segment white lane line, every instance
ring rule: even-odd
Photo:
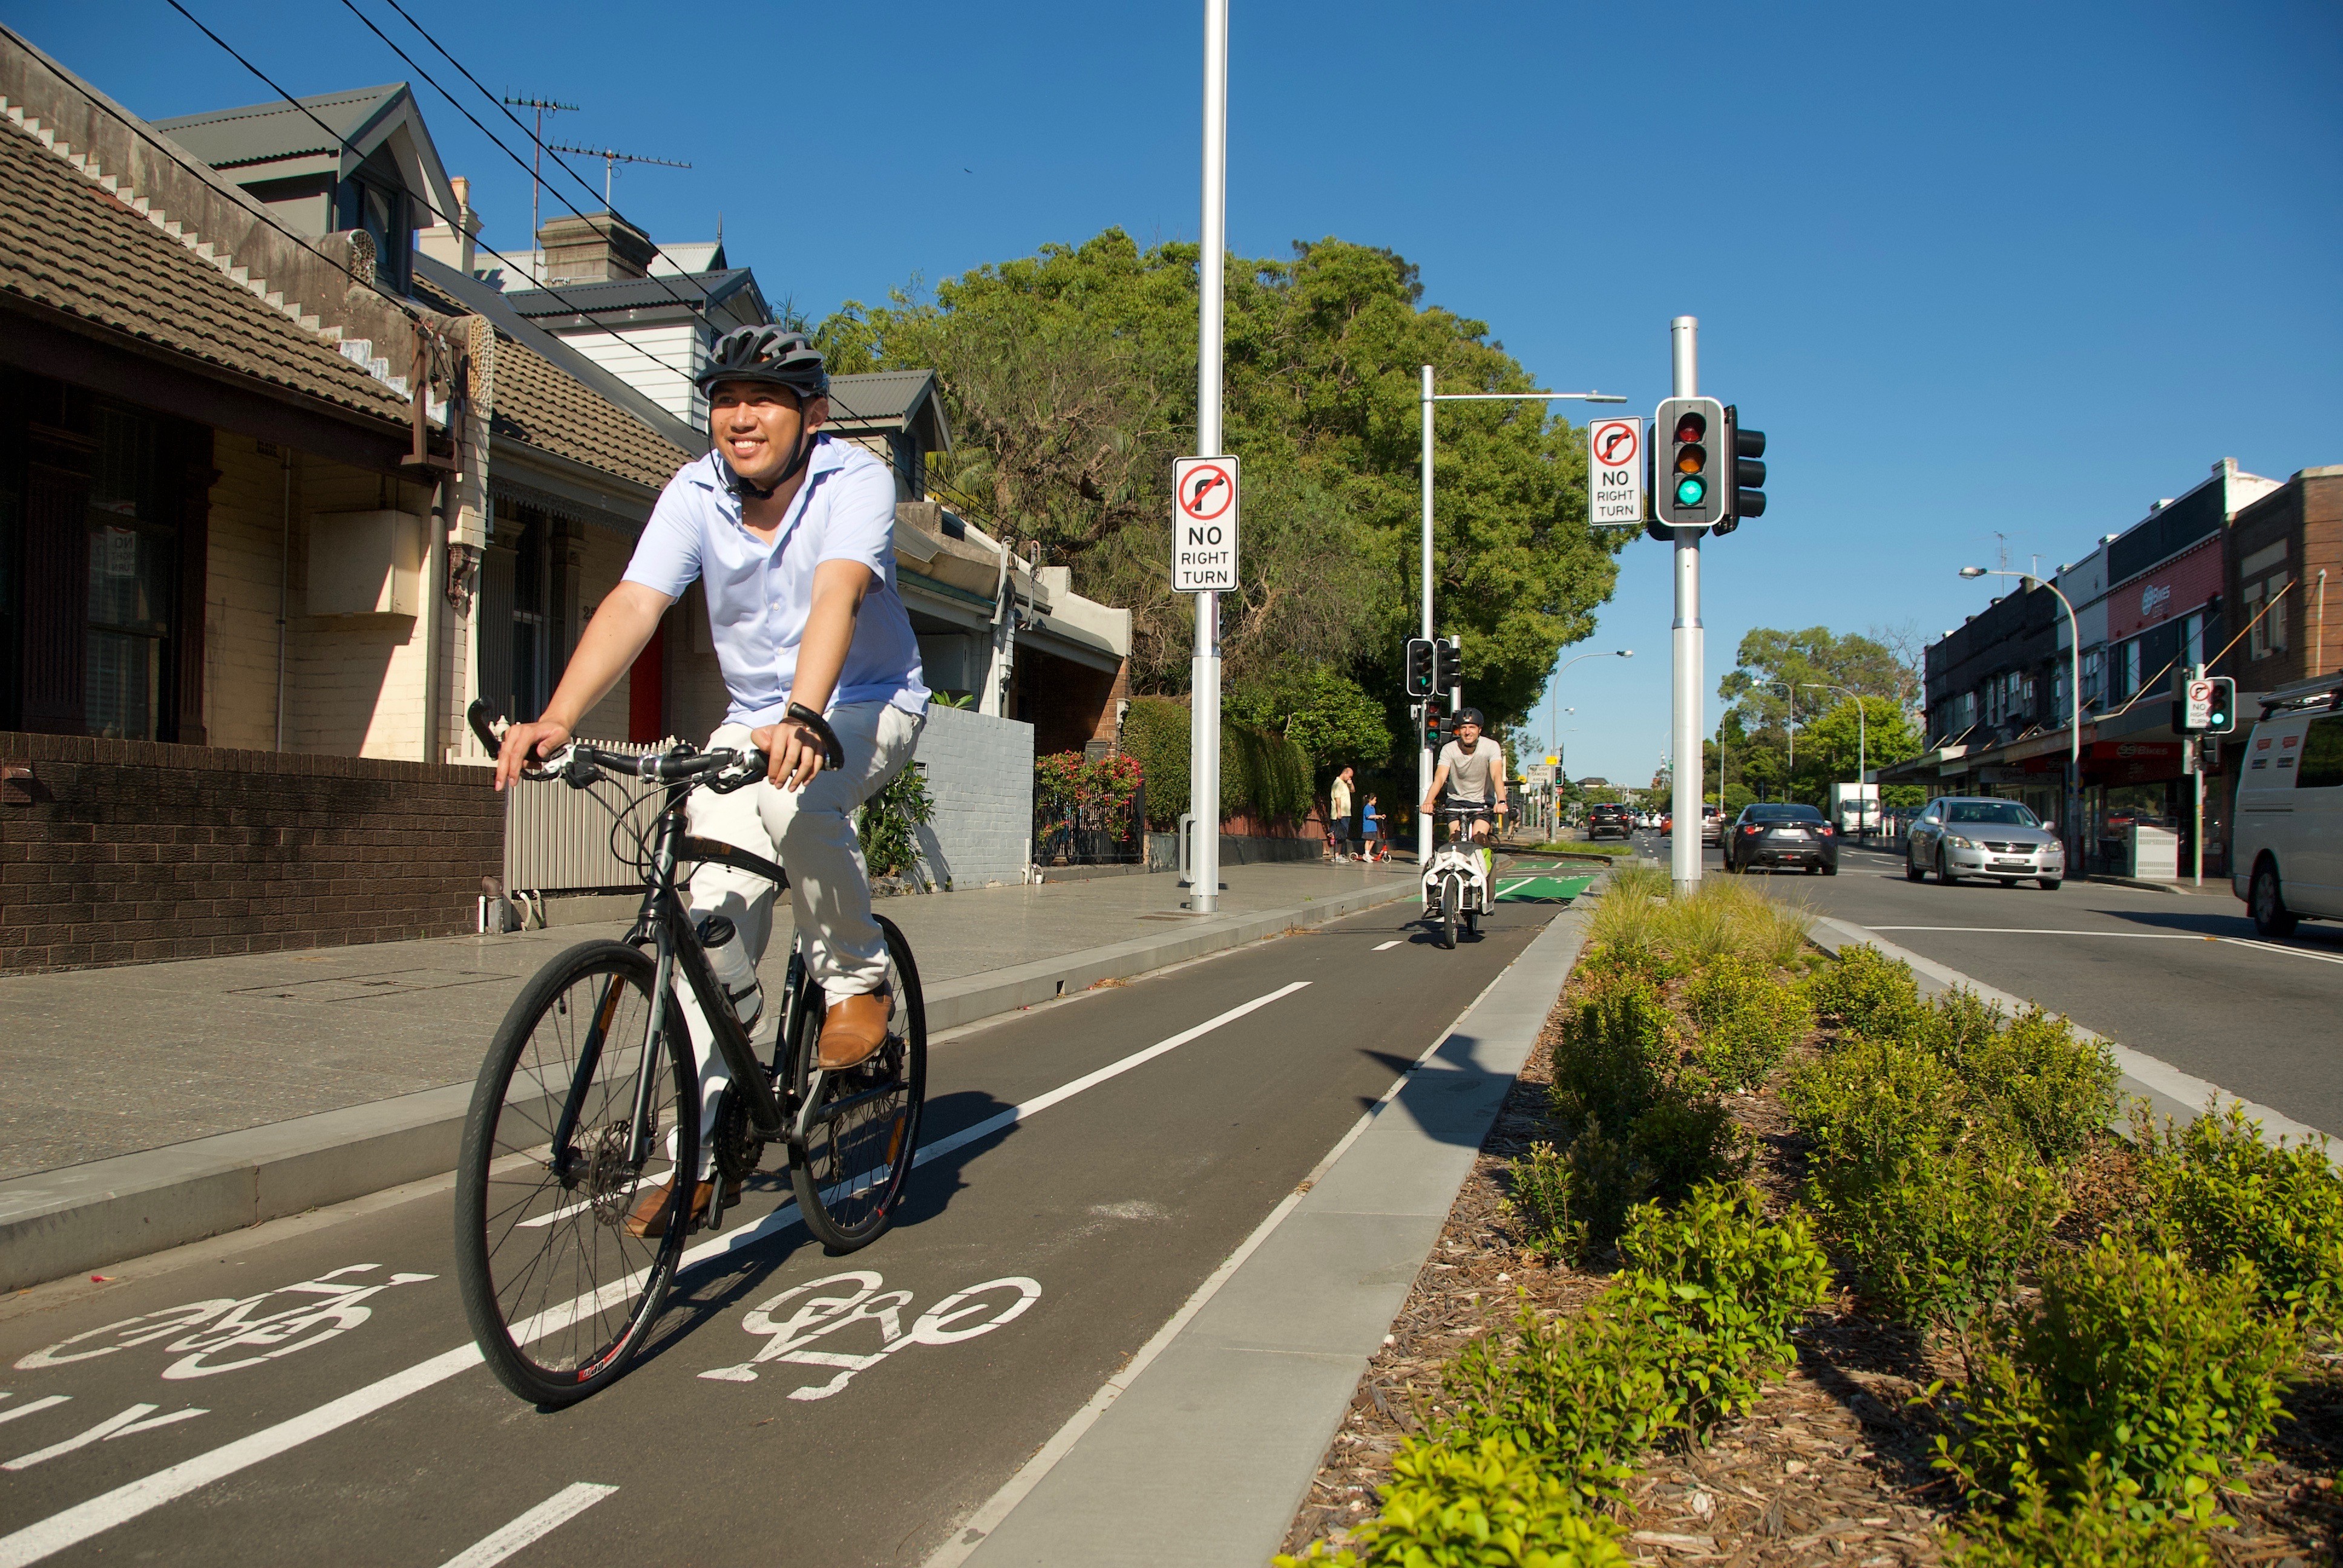
[[[67,1402],[73,1396],[58,1395],[49,1395],[15,1408],[0,1411],[0,1422],[5,1422],[20,1417],[26,1416]],[[0,1394],[0,1400],[13,1396],[5,1394]]]
[[[144,1514],[191,1492],[341,1428],[481,1363],[477,1345],[467,1343],[286,1421],[62,1511],[0,1538],[0,1568],[21,1568]],[[914,1167],[984,1137],[1156,1058],[1312,983],[1295,981],[920,1151]],[[516,1327],[515,1339],[530,1343],[613,1302],[628,1299],[640,1285],[638,1276],[616,1282]],[[799,1211],[791,1202],[750,1227],[720,1235],[685,1252],[684,1270],[779,1233],[798,1221]]]
[[[581,1483],[570,1485],[448,1561],[443,1568],[491,1568],[618,1490],[615,1485]]]
[[[1371,951],[1383,951],[1402,945],[1402,939],[1395,939],[1377,944]]]
[[[2210,934],[2122,931],[2100,931],[2041,929],[1884,925],[1865,928],[1880,931],[1913,931],[1962,934],[2005,934],[2212,942],[2244,947],[2281,955],[2343,965],[2343,955],[2323,953],[2247,939]]]

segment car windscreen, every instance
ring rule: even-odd
[[[1947,806],[1947,819],[1950,822],[2035,828],[2039,826],[2038,820],[2029,809],[2021,804],[2009,801],[1954,801]]]
[[[1771,806],[1753,806],[1745,810],[1744,819],[1751,822],[1768,821],[1820,821],[1824,819],[1820,811],[1813,806],[1785,804]]]

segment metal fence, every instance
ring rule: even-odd
[[[548,892],[637,890],[642,879],[630,864],[612,849],[612,817],[608,806],[618,803],[618,790],[608,783],[590,789],[572,789],[563,782],[524,784],[507,791],[504,877],[507,890]],[[596,740],[597,747],[637,755],[666,746],[631,746]]]
[[[1146,859],[1145,793],[1143,785],[1127,808],[1118,813],[1107,808],[1077,806],[1071,814],[1044,822],[1045,811],[1037,809],[1033,845],[1033,861],[1038,866],[1140,864]]]

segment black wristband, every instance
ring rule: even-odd
[[[786,717],[802,723],[811,729],[821,744],[827,766],[835,770],[842,769],[846,764],[842,746],[834,731],[821,714],[799,703],[791,702],[786,711]]]

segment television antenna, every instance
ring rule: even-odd
[[[548,113],[578,112],[578,106],[538,98],[506,95],[500,101],[508,106],[530,107],[534,112],[532,166],[532,206],[530,245],[533,252],[540,248],[538,237],[541,188],[541,159],[545,145],[543,141],[544,119]]]
[[[598,148],[565,145],[552,145],[548,150],[601,158],[605,163],[605,209],[611,208],[611,186],[615,167],[618,164],[643,164],[688,169],[694,166],[689,163],[630,154],[609,148]]]

